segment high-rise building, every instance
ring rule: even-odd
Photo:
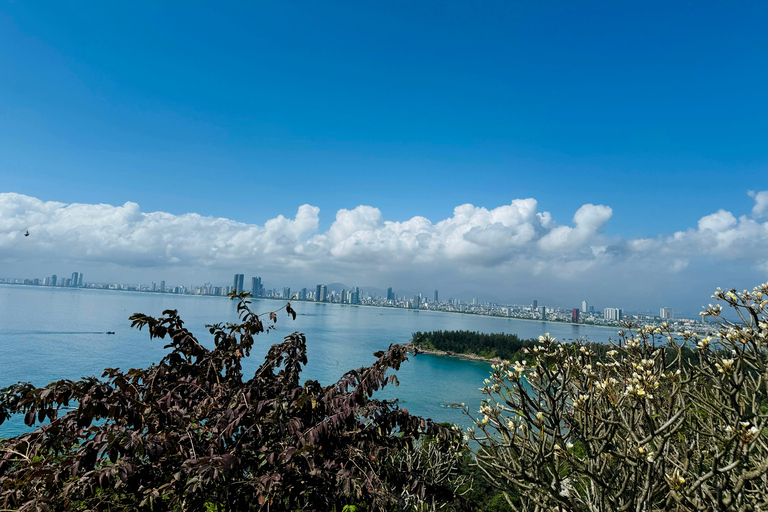
[[[327,289],[326,285],[321,285],[320,290],[320,302],[327,302],[328,298],[327,293]]]
[[[434,292],[434,302],[437,303],[439,302],[438,297],[438,291],[437,288]]]
[[[661,308],[660,309],[660,318],[663,320],[672,320],[674,319],[673,308],[663,307]]]
[[[78,272],[73,272],[70,281],[70,286],[73,287],[77,287],[78,280],[78,276],[79,276]]]
[[[360,302],[359,296],[360,292],[358,287],[354,287],[351,293],[350,302],[352,304],[359,304]]]
[[[538,312],[540,320],[546,320],[546,307],[544,306],[539,306],[541,307],[537,307]],[[534,301],[535,304],[538,301]]]
[[[621,308],[604,308],[604,319],[612,321],[620,321],[623,316],[623,312]]]
[[[235,293],[239,293],[243,291],[244,287],[244,274],[235,274],[234,277],[233,286],[233,290]]]
[[[572,322],[574,323],[578,323],[579,321],[579,315],[580,311],[578,308],[574,308],[572,311]]]
[[[418,309],[420,308],[421,296],[419,295],[415,295],[413,299],[413,309]]]
[[[393,291],[392,287],[389,287],[387,291],[387,300],[390,301],[390,300],[393,301],[395,300]]]
[[[160,285],[160,291],[161,293],[165,293],[166,289],[166,285],[164,280],[161,280]]]
[[[302,288],[299,294],[298,300],[307,300],[307,288]]]
[[[316,287],[315,300],[317,302],[322,302],[321,295],[323,285],[318,284]]]
[[[57,274],[56,276],[55,274],[51,276],[51,286],[57,286]]]
[[[585,300],[583,300],[581,304],[581,312],[585,314],[588,313],[589,309],[588,306],[588,302]]]
[[[83,273],[79,273],[78,276],[77,286],[79,287],[83,287]]]
[[[261,277],[255,276],[257,277],[252,277],[252,289],[251,294],[255,297],[261,297],[263,294],[263,288],[262,284]]]
[[[533,300],[532,307],[535,311],[536,308],[537,310],[538,304],[537,300]]]
[[[291,297],[291,288],[289,287],[283,287],[282,292],[282,298],[286,299],[290,299]]]

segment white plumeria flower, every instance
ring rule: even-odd
[[[715,365],[719,373],[729,374],[733,371],[734,359],[725,359],[720,362],[715,364]]]

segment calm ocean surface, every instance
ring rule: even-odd
[[[206,347],[214,345],[204,324],[237,320],[235,303],[225,298],[0,285],[0,388],[21,381],[28,381],[38,386],[63,378],[73,379],[93,375],[100,376],[104,367],[145,367],[160,360],[164,353],[162,341],[150,340],[147,332],[130,328],[129,315],[138,312],[158,317],[164,309],[178,309],[185,324]],[[616,329],[434,312],[328,304],[293,302],[298,318],[292,322],[284,312],[278,316],[277,329],[266,335],[259,335],[249,361],[244,362],[245,376],[254,372],[271,345],[294,331],[303,332],[307,337],[308,363],[303,376],[327,384],[334,382],[347,370],[370,364],[375,360],[372,353],[394,343],[407,343],[415,331],[448,330],[513,333],[522,338],[533,338],[548,332],[562,341],[583,337],[595,342],[605,342],[616,335]],[[376,395],[382,398],[399,398],[401,406],[418,415],[465,426],[471,424],[459,409],[447,408],[441,404],[465,402],[475,412],[483,396],[478,389],[490,371],[489,364],[421,354],[406,362],[397,373],[401,386],[388,388]],[[15,435],[27,429],[19,417],[0,426],[0,438]],[[281,301],[253,300],[252,308],[259,313],[283,306]],[[115,331],[116,335],[106,335],[105,331]]]

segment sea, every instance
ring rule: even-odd
[[[12,285],[0,285],[0,388],[22,381],[42,386],[59,379],[78,379],[85,376],[101,376],[104,368],[144,368],[159,361],[166,353],[163,340],[151,340],[147,331],[131,328],[129,318],[135,312],[159,317],[165,309],[176,309],[190,331],[207,347],[214,346],[205,324],[237,321],[236,302],[219,297]],[[302,378],[316,380],[325,385],[335,382],[348,370],[370,365],[377,359],[372,354],[391,345],[409,343],[413,333],[437,330],[465,330],[489,333],[512,333],[523,339],[536,338],[546,332],[563,342],[580,338],[595,342],[606,342],[618,332],[615,328],[438,312],[296,301],[291,304],[298,314],[294,321],[283,311],[279,312],[275,330],[259,335],[249,359],[243,363],[246,377],[257,369],[272,344],[297,331],[306,334],[308,361]],[[437,421],[455,423],[465,428],[473,421],[453,404],[465,403],[475,414],[483,397],[479,389],[491,371],[489,363],[435,355],[420,354],[409,358],[396,373],[400,386],[389,386],[375,395],[379,398],[395,399],[411,413]],[[10,437],[29,430],[19,415],[0,426],[0,438]],[[268,312],[282,307],[285,301],[252,299],[251,308],[257,312]]]

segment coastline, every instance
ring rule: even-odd
[[[318,303],[313,301],[268,297],[248,297],[252,301],[270,301],[320,304],[347,307],[360,307],[416,313],[428,314],[435,313],[439,314],[460,315],[501,320],[523,321],[537,323],[581,326],[586,328],[611,329],[618,337],[618,332],[624,329],[622,325],[605,325],[581,323],[575,323],[553,319],[545,320],[528,318],[478,314],[469,312],[420,309],[416,310],[405,308],[367,304]],[[201,297],[209,299],[215,299],[228,298],[224,296],[165,293],[141,291],[137,290],[120,290],[97,288],[82,288],[48,287],[37,285],[29,285],[10,283],[0,283],[0,286],[21,287],[37,289],[48,288],[55,290],[73,290],[97,292],[111,292],[137,294],[147,294],[166,297]],[[448,354],[438,353],[434,355],[449,355],[470,360],[496,362],[479,356],[461,354]],[[682,337],[682,332],[675,331],[671,334]]]
[[[616,326],[580,323],[576,324],[569,322],[552,319],[544,320],[528,318],[478,314],[469,312],[402,308],[369,304],[320,303],[313,301],[268,297],[249,297],[249,300],[257,300],[321,304],[346,307],[361,307],[408,312],[460,315],[483,318],[557,324],[562,325],[574,325],[595,328],[621,330],[620,324]],[[0,283],[0,286],[21,287],[37,289],[50,288],[54,290],[80,290],[98,292],[109,292],[139,294],[145,294],[168,297],[200,297],[216,299],[226,299],[226,296],[166,293],[130,290],[95,288],[85,288],[49,287],[38,285],[28,285],[12,283]]]
[[[496,364],[502,362],[503,359],[498,357],[492,358],[487,358],[474,354],[455,353],[455,352],[431,349],[427,349],[420,347],[416,347],[412,341],[404,345],[408,353],[416,355],[419,354],[426,354],[440,356],[444,356],[477,362],[481,362],[491,364]]]

